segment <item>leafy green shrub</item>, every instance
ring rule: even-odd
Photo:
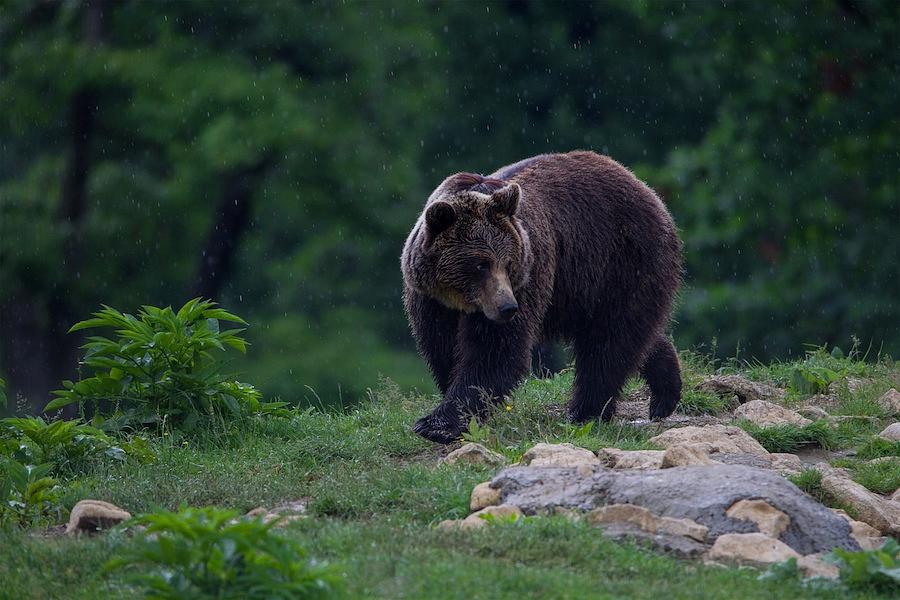
[[[12,458],[0,457],[0,523],[12,522],[21,525],[35,525],[46,515],[55,512],[58,519],[61,509],[57,502],[56,480],[47,476],[52,468],[51,464],[26,465]]]
[[[103,432],[78,420],[59,420],[48,423],[38,416],[37,418],[9,418],[0,420],[0,436],[9,451],[17,460],[35,464],[44,463],[53,463],[60,468],[87,456],[103,453],[115,459],[124,460],[124,451],[113,444],[112,440]]]
[[[737,424],[757,440],[768,452],[783,452],[792,453],[805,446],[815,445],[826,449],[830,449],[836,446],[836,436],[834,428],[826,421],[818,420],[804,426],[789,424],[766,426],[760,426],[743,420]]]
[[[92,405],[97,415],[112,417],[118,426],[155,426],[161,429],[172,427],[190,431],[203,421],[228,419],[254,414],[278,414],[286,410],[281,402],[263,403],[258,391],[253,386],[236,381],[222,373],[223,365],[219,356],[229,347],[244,353],[248,343],[239,335],[244,329],[220,329],[220,321],[247,325],[242,319],[216,306],[214,302],[192,299],[176,312],[169,308],[143,306],[136,317],[106,306],[91,319],[75,324],[70,331],[111,327],[117,336],[113,339],[93,335],[82,348],[86,351],[82,364],[94,374],[77,382],[64,381],[64,389],[53,392],[57,397],[44,408],[47,412],[75,403]]]
[[[123,555],[108,562],[105,568],[107,572],[122,569],[130,569],[132,580],[146,588],[148,597],[160,599],[207,598],[225,599],[282,598],[325,598],[338,588],[339,578],[333,569],[308,558],[296,542],[273,533],[274,521],[266,524],[259,520],[237,520],[238,513],[214,508],[185,508],[177,512],[157,512],[134,519],[132,523],[146,526],[144,533]]]
[[[837,548],[831,553],[840,569],[840,580],[851,587],[872,587],[900,593],[900,543],[893,539],[889,539],[880,549],[854,552]]]

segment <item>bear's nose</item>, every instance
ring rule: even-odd
[[[499,314],[503,320],[509,320],[517,313],[518,309],[518,304],[511,302],[509,302],[504,304],[499,307]]]

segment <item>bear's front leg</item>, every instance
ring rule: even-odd
[[[414,427],[414,432],[429,440],[441,443],[450,443],[460,438],[472,417],[482,420],[487,416],[492,405],[510,393],[529,374],[533,339],[528,331],[527,322],[522,314],[507,323],[498,323],[491,321],[479,313],[465,315],[461,318],[456,348],[455,364],[450,384],[441,403],[431,414],[418,420]]]

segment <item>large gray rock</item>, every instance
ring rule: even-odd
[[[709,542],[726,533],[750,533],[760,531],[753,521],[729,517],[726,512],[739,501],[760,499],[789,517],[790,522],[778,538],[802,555],[831,550],[836,546],[856,551],[860,547],[851,534],[850,525],[773,471],[737,465],[710,465],[639,471],[617,471],[603,470],[585,475],[572,468],[536,468],[516,467],[504,469],[490,483],[499,490],[503,504],[519,506],[525,514],[552,514],[558,507],[585,511],[611,504],[633,504],[644,507],[662,517],[687,518],[707,527]]]

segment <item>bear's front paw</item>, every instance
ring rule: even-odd
[[[463,428],[460,426],[458,418],[454,418],[455,414],[451,416],[445,413],[448,412],[440,407],[429,415],[418,420],[413,427],[413,431],[424,438],[437,443],[448,444],[459,440],[463,432]]]

